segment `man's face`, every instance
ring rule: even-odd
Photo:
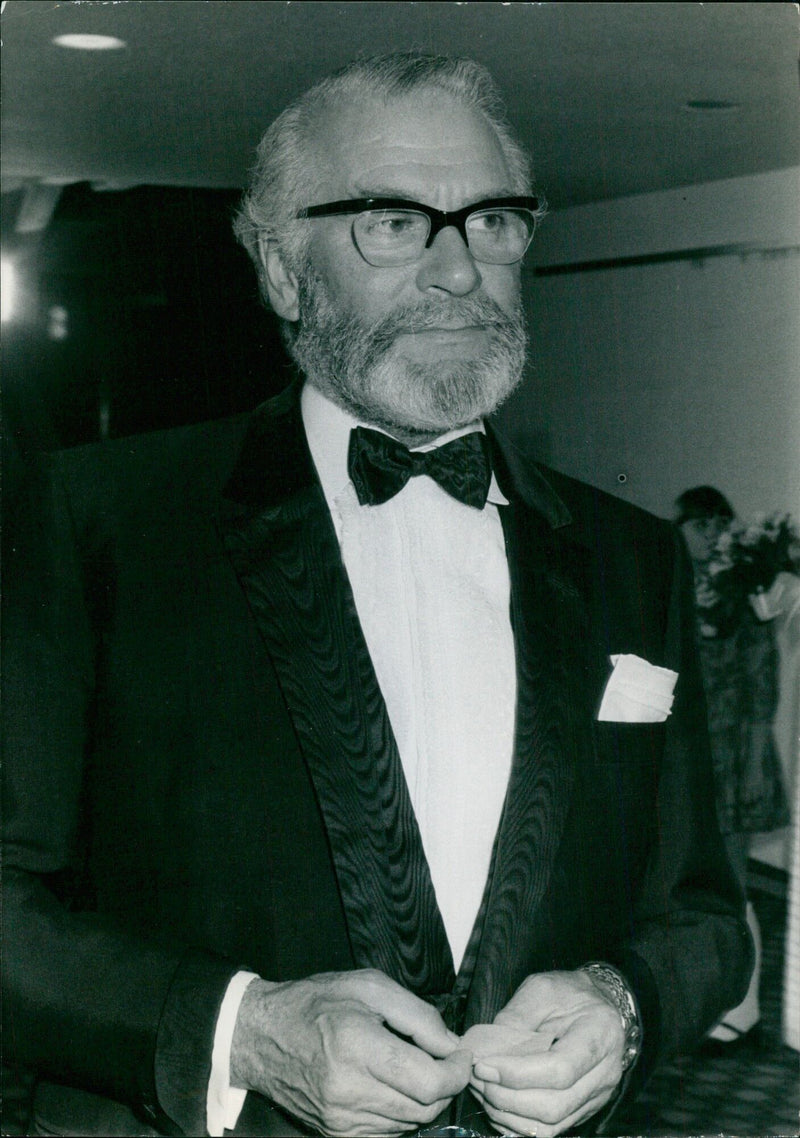
[[[299,276],[299,319],[292,351],[312,383],[359,417],[405,436],[434,435],[491,412],[515,387],[523,371],[525,339],[520,300],[520,266],[476,263],[455,227],[443,229],[415,263],[398,267],[373,267],[360,255],[352,236],[353,216],[332,216],[308,221],[312,229],[308,263]],[[357,197],[401,197],[451,211],[487,198],[514,193],[500,144],[487,122],[443,93],[420,93],[363,108],[347,105],[328,112],[320,123],[313,151],[323,178],[311,204]]]

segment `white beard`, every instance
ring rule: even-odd
[[[526,338],[521,303],[511,317],[487,297],[444,298],[432,297],[396,310],[369,326],[355,315],[340,310],[322,279],[309,271],[300,277],[300,321],[285,329],[287,347],[309,382],[357,418],[395,433],[437,435],[472,422],[494,411],[520,383],[525,360]],[[438,327],[447,322],[481,325],[491,332],[487,350],[471,358],[436,360],[429,364],[404,358],[396,348],[397,337]]]

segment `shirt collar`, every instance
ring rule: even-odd
[[[301,413],[309,447],[326,500],[330,508],[350,482],[347,467],[347,461],[350,433],[355,426],[361,425],[380,430],[371,424],[362,422],[336,404],[309,383],[305,383],[301,393]],[[476,429],[485,434],[484,421],[478,420],[471,424],[447,432],[430,443],[415,449],[423,451],[434,449]],[[495,505],[508,505],[508,499],[504,496],[493,473],[487,500]]]

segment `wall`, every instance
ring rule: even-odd
[[[741,517],[777,509],[800,513],[800,168],[577,207],[548,215],[535,239],[533,271],[526,271],[532,352],[532,376],[502,414],[509,429],[553,465],[668,517],[676,494],[688,486],[710,481],[729,495]],[[652,254],[689,252],[706,249],[707,257],[535,276],[553,266]],[[722,246],[737,251],[718,256]]]

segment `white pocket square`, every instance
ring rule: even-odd
[[[607,683],[598,714],[598,720],[631,723],[652,723],[665,721],[670,714],[673,701],[673,692],[678,676],[676,672],[649,663],[635,654],[612,655],[611,660],[614,669]]]

